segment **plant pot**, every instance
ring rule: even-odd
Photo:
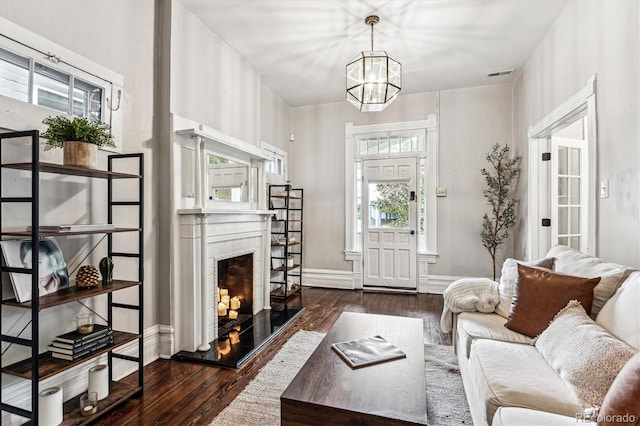
[[[97,162],[96,160],[97,156],[97,145],[83,142],[73,141],[67,141],[63,143],[63,164],[69,166],[74,166],[93,169],[96,168]]]

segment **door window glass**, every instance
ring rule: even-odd
[[[408,229],[409,225],[409,184],[406,182],[394,183],[369,183],[369,227],[374,228],[385,228]]]

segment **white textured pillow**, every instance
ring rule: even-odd
[[[508,257],[503,264],[500,281],[498,289],[499,291],[500,301],[494,312],[505,318],[508,318],[514,292],[518,282],[518,270],[517,265],[518,263],[526,266],[544,268],[553,272],[554,268],[555,258],[552,257],[529,262],[518,261]]]
[[[535,347],[547,362],[561,377],[573,392],[584,407],[601,406],[607,392],[618,373],[626,363],[636,352],[633,348],[610,334],[591,319],[579,302],[572,300],[556,316],[550,324],[535,340]]]

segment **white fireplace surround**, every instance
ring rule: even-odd
[[[253,257],[253,315],[264,309],[270,309],[268,256],[270,244],[270,222],[268,212],[222,213],[198,214],[182,213],[180,219],[180,251],[181,265],[180,302],[175,304],[176,317],[182,323],[176,328],[178,349],[194,352],[198,350],[208,350],[208,343],[218,337],[218,319],[215,301],[218,282],[218,261],[229,258],[251,253]],[[204,243],[201,235],[205,235]]]

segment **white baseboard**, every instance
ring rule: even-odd
[[[88,370],[96,365],[108,362],[106,353],[75,367],[40,382],[38,389],[42,390],[59,385],[63,388],[63,400],[67,400],[86,391],[88,387]],[[3,375],[3,398],[3,402],[29,410],[31,409],[31,382]],[[143,354],[145,366],[159,358],[159,326],[155,325],[144,330],[143,335]],[[113,380],[118,380],[137,370],[135,363],[128,361],[114,358],[113,363]],[[24,423],[25,419],[2,411],[2,426],[19,425]],[[138,342],[134,341],[118,348],[116,352],[132,356],[138,356]]]
[[[426,283],[421,281],[419,289],[419,293],[424,293],[443,294],[444,290],[453,282],[460,279],[469,277],[457,276],[433,275],[429,275]]]
[[[169,325],[159,325],[159,357],[163,359],[170,359],[175,352],[175,341],[174,328]]]
[[[350,290],[354,289],[354,273],[350,271],[333,270],[323,269],[309,269],[305,268],[302,272],[303,280],[303,285],[307,286],[325,288],[346,289]]]

